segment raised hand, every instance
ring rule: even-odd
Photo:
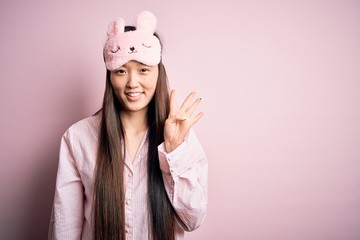
[[[186,98],[179,109],[176,105],[176,93],[173,89],[170,94],[170,112],[168,118],[165,122],[164,131],[164,135],[165,149],[168,153],[172,151],[182,143],[185,139],[190,129],[204,114],[203,112],[198,113],[195,117],[191,117],[193,113],[201,101],[201,98],[197,98],[193,100],[196,94],[195,92],[191,92]]]

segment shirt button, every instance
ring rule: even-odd
[[[126,205],[129,205],[130,203],[130,201],[128,199],[126,202]]]

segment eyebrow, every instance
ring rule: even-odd
[[[151,67],[148,65],[138,61],[138,63],[144,66]]]

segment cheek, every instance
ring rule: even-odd
[[[156,80],[152,79],[150,80],[152,81],[147,81],[146,88],[150,91],[154,93],[156,89],[157,83],[157,78]]]
[[[124,80],[116,77],[112,77],[111,79],[111,83],[113,88],[115,91],[123,89],[124,87],[122,83],[123,81]]]
[[[150,78],[147,80],[149,80],[148,83],[148,87],[152,89],[154,91],[155,91],[158,79],[158,74],[157,72],[153,74],[152,74]]]
[[[123,91],[124,87],[118,82],[113,82],[112,80],[111,84],[112,82],[112,87],[116,96],[119,101],[121,97],[121,92]]]

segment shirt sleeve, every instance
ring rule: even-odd
[[[57,174],[55,194],[51,219],[49,229],[49,233],[48,235],[49,239],[56,239],[60,240],[64,239],[69,240],[74,239],[81,240],[82,227],[84,219],[83,207],[84,191],[79,172],[77,167],[69,138],[68,132],[62,137],[60,149],[58,170]]]
[[[208,162],[202,147],[192,130],[191,130],[186,140],[172,152],[166,153],[164,143],[158,146],[159,159],[164,181],[165,188],[172,204],[177,214],[179,222],[185,231],[191,231],[199,227],[203,221],[206,213],[207,201]]]

